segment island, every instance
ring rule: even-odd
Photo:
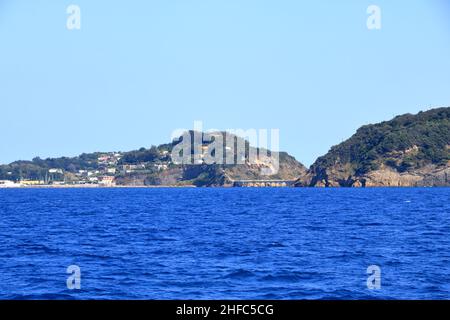
[[[400,115],[389,121],[362,126],[355,134],[345,141],[331,148],[328,153],[318,158],[309,169],[286,152],[275,152],[252,146],[242,137],[231,135],[231,143],[223,144],[223,153],[235,150],[237,145],[245,145],[245,151],[241,153],[234,152],[231,163],[228,158],[213,164],[205,160],[211,152],[211,140],[202,140],[199,147],[200,155],[191,163],[178,163],[174,161],[172,152],[182,141],[181,137],[168,143],[126,152],[104,152],[84,153],[79,156],[41,159],[37,157],[29,161],[18,161],[0,166],[0,188],[33,187],[159,187],[163,186],[178,187],[375,187],[429,187],[450,186],[450,107],[433,109],[413,115],[409,114]],[[215,132],[216,137],[230,135],[226,132]],[[277,165],[274,171],[273,158],[277,158]],[[188,135],[195,135],[194,131],[189,131]]]

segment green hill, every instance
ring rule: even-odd
[[[415,115],[407,114],[395,117],[394,119],[376,124],[363,126],[351,137],[342,143],[331,148],[327,154],[317,159],[309,171],[310,182],[302,182],[314,186],[397,186],[432,185],[448,185],[447,177],[450,158],[450,108],[441,108],[419,113]]]

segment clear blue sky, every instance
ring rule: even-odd
[[[308,166],[333,145],[349,137],[361,125],[389,119],[394,115],[428,109],[432,106],[450,106],[450,6],[447,0],[394,1],[390,0],[316,0],[312,1],[282,0],[141,0],[116,1],[88,0],[0,0],[0,105],[1,117],[0,164],[33,157],[70,156],[84,152],[126,150],[167,142],[175,128],[192,128],[194,120],[202,120],[205,128],[280,128],[280,146]],[[366,9],[371,4],[380,5],[382,12],[382,30],[370,32],[366,26]],[[71,3],[81,7],[81,31],[66,30],[66,8]]]

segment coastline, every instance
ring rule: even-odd
[[[16,186],[0,187],[0,189],[96,189],[101,188],[99,189],[128,188],[185,188],[197,188],[193,185],[186,185],[180,186],[170,185],[150,186],[152,185],[147,186],[127,185],[101,186],[103,185],[90,185],[34,185],[26,186],[22,185]]]
[[[224,186],[204,186],[200,187],[193,185],[114,185],[110,186],[98,185],[31,185],[27,186],[23,185],[17,186],[0,186],[0,190],[9,189],[136,189],[159,188],[219,188],[250,189],[265,189],[269,188],[284,189],[288,188],[311,189],[377,189],[381,188],[396,189],[431,188],[448,188],[448,186],[382,186],[384,185],[376,186],[357,187],[335,186],[326,187],[318,186],[289,186],[281,187],[259,186],[246,186],[242,187]]]

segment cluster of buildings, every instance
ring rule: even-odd
[[[77,172],[72,180],[72,184],[94,184],[104,186],[115,186],[115,176],[117,172],[118,163],[122,157],[121,153],[111,152],[113,153],[102,154],[97,158],[98,168],[94,170],[86,170],[82,169]]]
[[[99,155],[97,159],[97,164],[96,169],[81,169],[76,172],[66,172],[62,169],[58,168],[52,168],[47,171],[45,179],[41,180],[28,180],[24,179],[18,182],[6,180],[0,180],[0,188],[18,187],[25,186],[45,186],[52,185],[56,186],[61,185],[88,185],[95,186],[95,185],[108,187],[116,185],[116,177],[119,175],[130,175],[136,173],[148,173],[165,170],[169,169],[170,161],[162,161],[145,163],[129,164],[119,164],[123,154],[114,152]]]

